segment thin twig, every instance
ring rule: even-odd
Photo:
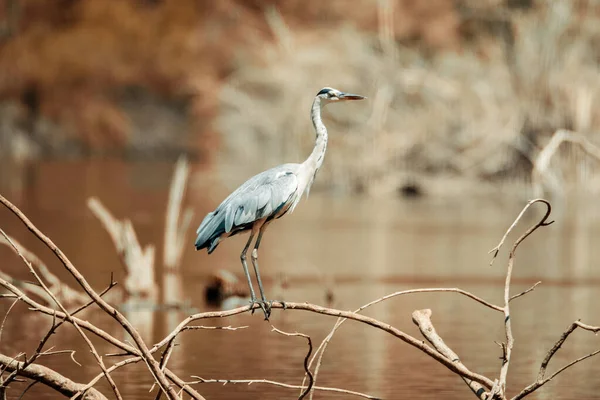
[[[296,333],[289,333],[282,331],[271,325],[272,331],[273,331],[285,336],[295,336],[302,337],[307,339],[309,348],[307,353],[304,359],[304,363],[303,364],[305,372],[309,377],[309,383],[305,390],[302,392],[298,398],[298,400],[304,399],[314,385],[314,381],[313,376],[308,367],[308,361],[313,349],[311,337],[307,335],[302,333],[294,332]]]
[[[162,371],[165,369],[170,358],[172,351],[175,346],[175,341],[176,337],[174,337],[167,345],[161,356],[160,360],[159,365]],[[162,391],[159,390],[155,398],[155,400],[159,400],[162,396]],[[156,383],[155,383],[150,387],[150,392],[152,391]]]
[[[34,380],[33,380],[23,391],[17,400],[21,400],[23,397],[27,392],[30,389],[36,384],[40,381]]]
[[[537,202],[541,202],[545,203],[549,207],[551,207],[547,201],[543,199],[536,199],[529,201],[505,233],[498,245],[492,249],[488,252],[489,254],[494,253],[490,262],[490,266],[492,266],[502,246],[510,233],[516,226],[530,206]],[[543,226],[552,224],[555,221],[550,221]]]
[[[9,236],[10,242],[4,237],[0,235],[0,244],[3,244],[12,249],[13,245],[17,247],[21,253],[32,265],[36,266],[39,273],[44,280],[52,293],[64,304],[76,304],[85,302],[87,298],[86,294],[72,288],[60,280],[56,275],[52,273],[43,261],[34,253],[25,247],[14,238]],[[47,293],[37,291],[42,287],[36,282],[30,282],[24,281],[24,283],[36,286],[27,288],[39,295],[42,295],[50,304],[52,301],[47,295]]]
[[[0,341],[1,343],[2,334],[4,326],[8,316],[10,313],[12,309],[17,303],[20,299],[21,298],[17,297],[10,306],[7,311],[0,325]]]
[[[247,384],[249,385],[259,383],[268,384],[285,388],[305,390],[307,386],[288,384],[265,379],[258,379],[254,380],[250,379],[233,380],[229,379],[207,379],[197,376],[192,376],[196,381],[187,382],[187,384],[217,383],[224,384]],[[315,386],[315,390],[339,393],[361,397],[373,400],[381,400],[378,397],[354,391],[337,388]]]
[[[524,291],[510,297],[509,301],[511,301],[524,295],[527,294],[532,291],[539,285],[543,282],[539,281],[537,282],[529,288]]]

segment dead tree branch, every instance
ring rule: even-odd
[[[494,252],[492,262],[496,257],[501,247],[509,233],[516,225],[530,206],[536,203],[542,203],[546,205],[546,213],[537,223],[532,226],[521,236],[515,241],[509,254],[508,266],[505,280],[504,293],[504,319],[506,342],[503,348],[504,352],[500,374],[497,385],[496,384],[491,392],[492,399],[493,397],[500,394],[501,398],[505,398],[506,383],[514,342],[514,337],[512,331],[512,324],[510,312],[510,303],[511,299],[510,292],[510,287],[516,251],[519,245],[538,228],[551,225],[554,221],[548,221],[551,211],[551,205],[546,200],[540,199],[536,199],[528,202],[512,225],[508,229],[498,245],[489,252]]]
[[[600,349],[574,360],[565,365],[548,377],[545,377],[547,368],[554,354],[559,350],[570,335],[572,333],[578,328],[597,333],[600,331],[600,327],[587,325],[582,323],[579,320],[572,323],[565,331],[550,350],[549,350],[541,364],[536,381],[525,388],[517,395],[510,400],[518,400],[532,393],[550,381],[559,374],[568,368],[578,363],[599,353],[600,353]]]
[[[67,320],[72,323],[72,324],[90,349],[90,350],[104,374],[118,400],[123,400],[114,381],[108,372],[102,358],[97,352],[94,346],[88,337],[73,319],[64,306],[52,292],[41,278],[33,266],[21,252],[17,246],[11,240],[1,228],[0,230],[0,234],[8,241],[15,252],[22,260],[28,268],[31,273],[39,284],[52,299],[65,315]],[[37,356],[55,328],[55,320],[53,320],[52,326],[49,332],[42,341],[32,360],[36,360]],[[33,361],[25,360],[25,366]],[[8,384],[5,380],[4,385]]]
[[[169,198],[166,215],[163,258],[166,269],[172,271],[178,269],[181,262],[184,247],[186,244],[186,236],[194,214],[191,208],[186,208],[180,222],[181,207],[186,188],[186,183],[189,176],[189,167],[186,157],[180,157],[177,162],[169,191]]]
[[[32,252],[22,245],[12,237],[8,235],[6,236],[0,236],[0,243],[12,249],[14,245],[24,257],[32,264],[36,266],[42,278],[46,281],[51,292],[64,304],[68,305],[77,304],[81,304],[87,301],[88,297],[83,293],[70,287],[63,282],[54,274],[49,270],[44,262]],[[28,291],[42,298],[50,304],[52,303],[52,300],[45,290],[39,286],[24,282],[23,287]],[[0,272],[0,275],[5,279],[15,280],[4,273]]]
[[[32,233],[46,245],[57,257],[63,265],[76,280],[87,294],[108,314],[114,318],[125,330],[129,334],[140,351],[150,371],[162,390],[165,392],[169,400],[176,400],[178,396],[176,392],[169,382],[165,375],[160,369],[158,362],[153,358],[145,343],[137,331],[125,317],[117,310],[98,295],[83,276],[61,250],[45,235],[14,205],[0,194],[0,202],[18,217]]]
[[[486,387],[491,388],[493,382],[488,378],[479,374],[474,373],[463,366],[459,366],[448,360],[436,350],[419,340],[390,325],[369,317],[349,311],[344,311],[320,306],[307,303],[299,303],[285,302],[285,306],[282,302],[272,302],[272,309],[299,310],[308,311],[324,315],[346,318],[369,325],[388,333],[396,337],[427,354],[457,374],[463,376],[480,383]],[[159,343],[150,350],[154,350],[163,346],[174,336],[178,335],[182,328],[194,321],[212,318],[222,318],[247,312],[259,306],[256,305],[252,306],[249,305],[224,311],[205,312],[191,315],[185,319]]]
[[[353,312],[360,313],[365,309],[394,297],[411,294],[428,293],[438,292],[447,293],[456,293],[468,297],[489,308],[499,312],[503,312],[503,308],[493,304],[471,293],[458,288],[423,288],[419,289],[413,289],[395,292],[372,301],[360,307]],[[328,344],[331,340],[334,334],[347,319],[341,317],[335,324],[330,332],[323,340],[317,349],[309,364],[309,369],[316,358],[317,362],[314,372],[314,380],[316,382],[323,356]],[[303,380],[302,384],[304,385],[305,381]]]
[[[125,289],[129,294],[147,297],[151,297],[155,294],[157,290],[154,278],[155,253],[155,249],[153,245],[149,245],[144,248],[140,244],[130,219],[125,219],[121,221],[115,218],[97,198],[91,197],[88,201],[88,207],[100,221],[111,238],[123,265],[127,272],[127,277],[125,281]]]
[[[66,396],[73,396],[79,392],[84,385],[76,383],[53,370],[47,367],[37,364],[33,364],[25,365],[26,362],[18,361],[0,353],[0,365],[5,371],[12,372],[16,372],[19,376],[23,376],[36,382],[40,382]],[[89,388],[83,397],[84,400],[107,400],[106,397],[94,388]]]
[[[427,340],[444,356],[451,361],[458,364],[462,364],[457,354],[449,348],[443,340],[437,333],[431,320],[432,311],[428,309],[423,310],[417,310],[413,312],[412,317],[413,322],[418,326],[420,331]],[[477,397],[482,400],[487,400],[487,394],[485,388],[479,383],[462,377],[465,382]]]
[[[570,142],[579,146],[583,151],[596,160],[600,162],[600,149],[592,143],[584,136],[576,132],[562,129],[556,131],[550,140],[540,152],[533,163],[533,168],[531,174],[533,187],[536,195],[543,195],[545,183],[554,193],[560,193],[561,186],[558,177],[550,169],[550,162],[562,143]]]
[[[191,377],[197,380],[186,383],[191,384],[211,383],[228,384],[245,384],[249,385],[254,384],[268,384],[280,387],[294,389],[299,389],[305,392],[308,386],[296,385],[288,384],[266,379],[241,379],[237,380],[229,379],[207,379],[194,375]],[[370,395],[354,391],[338,388],[314,386],[313,389],[320,391],[346,394],[373,400],[381,400],[380,398]]]

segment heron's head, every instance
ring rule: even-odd
[[[321,98],[325,103],[338,101],[357,100],[361,100],[366,98],[366,97],[359,95],[347,93],[342,92],[336,89],[328,87],[326,87],[317,92],[317,97]]]

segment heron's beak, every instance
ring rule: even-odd
[[[366,99],[366,97],[360,95],[347,93],[343,93],[339,96],[340,100],[359,100]]]

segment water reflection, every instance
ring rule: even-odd
[[[408,201],[391,199],[341,198],[314,193],[308,201],[303,200],[294,214],[271,226],[263,241],[261,270],[268,294],[284,296],[286,300],[324,304],[328,289],[333,294],[335,308],[352,309],[390,292],[426,286],[457,286],[499,303],[507,258],[504,253],[491,268],[487,251],[494,246],[523,206],[523,202],[498,198],[472,201],[428,199]],[[166,201],[173,164],[123,163],[115,161],[49,162],[1,173],[0,189],[61,247],[98,290],[105,288],[113,271],[118,282],[123,280],[124,273],[111,241],[85,205],[89,196],[98,196],[111,211],[132,220],[141,243],[162,244]],[[599,258],[600,211],[590,199],[572,199],[554,209],[555,224],[534,234],[518,251],[513,292],[522,291],[540,279],[544,284],[514,303],[515,354],[509,379],[511,393],[534,380],[542,358],[560,334],[575,319],[599,325],[596,301],[600,288],[600,272],[593,261]],[[319,377],[319,385],[341,387],[389,398],[429,399],[433,395],[447,399],[463,399],[471,395],[462,381],[425,356],[385,333],[351,322],[340,329],[328,349]],[[306,344],[297,338],[285,338],[270,332],[270,326],[258,315],[243,315],[205,323],[214,325],[251,326],[241,331],[194,331],[181,334],[169,365],[184,378],[195,374],[206,378],[265,378],[300,384]],[[499,371],[499,351],[494,342],[503,340],[502,317],[455,294],[424,294],[394,299],[371,308],[366,313],[417,336],[409,315],[417,308],[431,308],[437,330],[470,369],[494,377]],[[192,239],[184,254],[181,275],[164,274],[161,265],[157,265],[162,305],[186,304],[200,310],[209,308],[204,301],[204,287],[214,270],[223,269],[242,277],[238,254],[246,237],[231,238],[211,255],[193,250]],[[121,306],[149,344],[157,342],[190,313],[191,309],[128,303]],[[10,314],[0,342],[0,351],[8,353],[34,348],[50,320],[21,310]],[[596,396],[600,362],[590,361],[571,370],[542,392],[538,398],[588,398]],[[76,367],[68,357],[47,358],[47,363],[77,381],[87,381],[100,372],[75,332],[66,326],[53,340],[58,349],[75,347],[83,368]],[[197,168],[192,174],[191,185],[185,203],[193,206],[197,221],[227,194],[229,187],[209,185],[211,175]],[[275,310],[272,323],[282,330],[305,332],[319,342],[335,324],[335,318]],[[248,399],[290,396],[289,390],[257,385],[203,385],[197,389],[208,398]],[[58,263],[9,213],[0,209],[0,226],[42,257],[53,271],[72,284]],[[143,364],[128,366],[115,376],[126,399],[145,399],[152,381]],[[551,369],[598,347],[597,336],[580,332],[559,352]],[[124,341],[124,333],[107,315],[91,310],[84,316]],[[1,248],[2,270],[16,276],[27,277],[17,258]],[[36,398],[53,398],[53,394],[36,388]],[[110,353],[116,349],[99,342],[99,352]],[[521,228],[536,220],[528,215]],[[0,301],[1,316],[9,305]],[[321,394],[318,398],[340,398],[335,395]],[[103,382],[98,388],[109,394]]]

